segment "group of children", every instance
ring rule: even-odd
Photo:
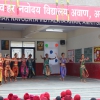
[[[24,53],[22,56],[22,58],[18,59],[18,54],[16,53],[14,54],[14,58],[11,59],[8,53],[5,58],[3,58],[1,52],[0,54],[0,86],[2,82],[2,79],[4,79],[5,84],[8,80],[9,77],[11,82],[12,80],[17,81],[17,77],[19,73],[20,70],[21,74],[21,75],[23,79],[30,78],[32,78],[33,74],[34,76],[35,74],[33,66],[33,61],[36,60],[31,58],[32,56],[30,53],[29,56],[26,60],[25,55]],[[19,70],[18,63],[18,62],[22,62],[21,63],[20,69]]]
[[[43,72],[44,70],[44,74],[48,79],[49,74],[50,76],[51,70],[49,64],[49,60],[57,59],[56,58],[56,57],[60,60],[61,64],[60,62],[60,72],[61,78],[60,78],[63,82],[64,80],[64,79],[67,73],[66,64],[66,62],[69,62],[71,60],[67,58],[65,58],[65,53],[62,53],[60,58],[59,56],[58,58],[57,52],[56,54],[55,52],[56,56],[55,58],[51,58],[47,57],[50,55],[46,54],[45,57],[40,56],[43,60],[44,58],[44,65]],[[87,70],[85,66],[85,61],[89,60],[89,58],[85,58],[84,55],[85,54],[82,54],[80,60],[79,59],[80,65],[80,74],[81,82],[86,82],[86,79],[89,75]],[[74,57],[73,55],[72,58]]]
[[[17,56],[18,58],[18,54],[16,53],[14,54],[14,58],[11,59],[8,53],[5,58],[3,58],[1,52],[0,55],[0,86],[2,82],[3,77],[4,79],[4,80],[6,83],[9,77],[11,82],[13,78],[15,82],[16,80],[17,82],[17,78],[19,71],[20,70],[22,78],[24,79],[28,78],[32,78],[35,73],[33,63],[34,60],[37,60],[35,59],[30,58],[33,56],[30,53],[29,56],[26,60],[25,55],[24,53],[22,56],[22,58],[18,59]],[[48,77],[51,73],[50,65],[49,64],[49,60],[57,59],[56,58],[56,57],[61,61],[60,68],[61,79],[63,82],[66,75],[67,70],[66,69],[66,62],[70,59],[66,58],[65,59],[65,54],[63,53],[62,52],[61,57],[58,57],[57,53],[55,58],[49,58],[49,55],[47,54],[45,54],[45,57],[40,56],[42,60],[43,58],[44,62],[43,67],[43,72],[47,79],[48,79]],[[87,76],[88,77],[89,76],[88,71],[86,69],[85,65],[85,61],[89,59],[90,58],[84,58],[84,54],[82,54],[82,56],[80,60],[81,65],[80,68],[80,73],[81,81],[85,81],[83,82],[87,81],[85,80]],[[18,63],[18,62],[22,62],[21,63],[20,69],[19,70]],[[12,62],[12,67],[10,66],[11,64]]]

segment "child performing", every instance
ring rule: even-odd
[[[60,80],[61,79],[63,82],[66,75],[67,71],[66,66],[66,61],[69,59],[65,58],[65,54],[63,53],[62,52],[61,57],[60,59],[56,53],[58,59],[61,61],[60,72],[61,76]]]
[[[43,66],[43,72],[47,79],[49,78],[47,77],[51,74],[51,70],[49,64],[49,60],[57,59],[55,58],[57,57],[53,58],[49,58],[47,53],[46,55],[45,53],[45,57],[40,56],[42,60],[43,58],[44,60],[44,66],[43,64],[44,68]]]
[[[89,60],[89,58],[84,58],[84,54],[81,55],[80,64],[81,62],[80,69],[80,73],[81,83],[82,81],[86,82],[86,79],[89,75],[87,70],[85,66],[85,61]]]
[[[27,60],[25,58],[25,54],[22,55],[21,64],[21,71],[22,79],[27,79],[28,74],[29,70],[28,72],[28,66],[27,68],[26,62]]]
[[[34,71],[33,64],[34,60],[37,60],[35,59],[30,58],[33,56],[30,54],[29,53],[29,58],[27,60],[27,64],[29,71],[28,78],[32,78],[35,74],[35,69]]]
[[[8,79],[9,77],[11,82],[14,75],[13,71],[11,69],[10,64],[11,62],[9,54],[7,54],[5,60],[4,58],[5,62],[4,60],[5,67],[4,74],[5,79],[4,79],[6,83],[7,81],[7,77]]]
[[[14,74],[14,81],[17,81],[17,77],[19,72],[18,63],[18,57],[17,59],[18,55],[16,52],[14,55],[14,58],[12,58],[13,64],[12,70]]]

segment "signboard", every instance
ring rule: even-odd
[[[70,62],[74,62],[74,56],[73,58],[74,54],[74,50],[68,50],[67,53],[69,61]]]
[[[84,48],[84,54],[85,58],[88,57],[89,57],[89,60],[85,62],[92,62],[92,47],[89,48]]]
[[[82,50],[83,49],[75,49],[75,62],[79,62],[80,58],[81,58]]]
[[[100,47],[94,47],[94,62],[100,62]]]
[[[12,2],[9,0],[7,0],[7,2],[8,3],[4,4],[4,0],[0,0],[0,16],[5,17],[3,16],[14,18],[20,18],[41,19],[56,20],[57,18],[57,13],[58,15],[58,20],[62,20],[66,21],[70,20],[71,21],[80,21],[84,22],[82,21],[95,22],[100,22],[100,7],[95,7],[87,6],[89,7],[83,6],[72,6],[64,5],[63,9],[61,4],[59,4],[57,8],[56,5],[57,4],[46,4],[42,3],[26,2],[20,2],[19,7],[17,7],[17,3],[12,1]],[[69,13],[69,19],[68,16],[68,11]]]

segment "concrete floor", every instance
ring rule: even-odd
[[[63,82],[59,80],[59,76],[52,76],[48,79],[50,80],[45,80],[44,77],[36,77],[32,79],[24,80],[20,79],[19,78],[17,82],[10,82],[12,83],[8,82],[7,84],[2,84],[2,86],[0,86],[0,95],[4,97],[7,97],[8,94],[11,93],[17,94],[19,97],[23,98],[24,93],[28,92],[29,93],[35,95],[40,95],[40,94],[45,92],[49,92],[51,97],[51,100],[55,98],[57,96],[59,96],[61,91],[69,89],[71,90],[73,94],[72,96],[73,98],[75,94],[80,94],[82,98],[82,100],[90,100],[91,96],[92,97],[100,98],[100,80],[94,79],[87,79],[87,83],[84,83],[80,82],[80,78],[79,77],[75,77],[67,76],[65,80],[64,82],[63,80]]]

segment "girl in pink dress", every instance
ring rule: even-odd
[[[28,71],[29,73],[26,63],[27,60],[25,58],[25,54],[22,55],[21,64],[21,71],[22,79],[26,79],[28,75]]]

